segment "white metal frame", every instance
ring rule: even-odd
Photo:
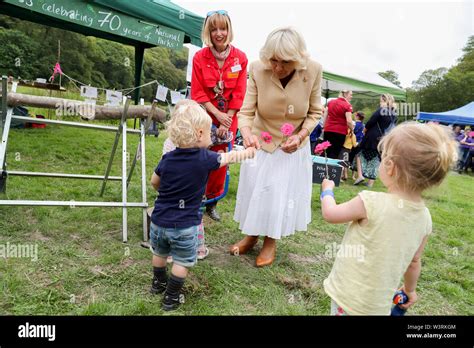
[[[5,187],[7,176],[22,176],[97,180],[102,180],[102,185],[99,196],[103,195],[108,180],[122,181],[122,202],[68,201],[24,200],[0,200],[0,206],[60,206],[83,207],[115,207],[122,208],[122,242],[128,242],[128,219],[127,208],[141,208],[143,213],[143,242],[148,241],[147,217],[146,172],[145,139],[146,132],[152,121],[152,115],[156,104],[154,103],[150,115],[147,120],[140,120],[140,130],[127,129],[127,115],[131,97],[127,98],[118,127],[64,121],[60,120],[34,119],[34,123],[51,124],[116,132],[116,136],[106,170],[104,175],[92,175],[38,172],[16,171],[7,171],[6,166],[7,146],[9,133],[12,119],[31,122],[31,118],[13,115],[13,108],[6,107],[7,95],[7,82],[6,77],[2,77],[2,109],[0,123],[0,130],[3,129],[0,147],[0,178],[4,177]],[[142,202],[128,202],[127,192],[129,184],[138,158],[141,162]],[[127,175],[127,133],[139,133],[140,139],[132,165]],[[122,163],[121,176],[109,176],[120,136],[122,136]]]

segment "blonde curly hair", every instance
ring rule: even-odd
[[[171,115],[171,119],[165,123],[170,140],[178,147],[190,147],[198,141],[198,130],[201,129],[211,128],[212,122],[210,117],[200,104],[192,100],[185,99],[178,102],[175,107]]]

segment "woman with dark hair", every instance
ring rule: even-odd
[[[397,115],[395,101],[392,95],[388,94],[383,94],[380,98],[380,106],[372,115],[369,121],[366,123],[364,131],[365,135],[360,145],[360,151],[358,155],[362,169],[363,170],[358,170],[358,178],[353,185],[358,185],[364,181],[367,177],[368,182],[365,186],[372,187],[377,177],[380,164],[380,154],[378,150],[378,145],[380,140],[391,126],[396,123],[396,119]]]

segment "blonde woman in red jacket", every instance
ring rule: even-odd
[[[202,34],[203,41],[207,46],[196,53],[193,60],[191,91],[192,99],[204,106],[212,119],[213,126],[217,127],[217,135],[223,139],[228,131],[233,133],[232,144],[235,139],[238,123],[236,113],[240,110],[245,95],[247,79],[247,57],[243,52],[231,45],[233,34],[231,21],[227,12],[223,10],[209,12],[204,23]],[[223,193],[227,168],[223,167],[210,174],[206,190],[207,200],[217,197]],[[219,221],[220,217],[216,209],[216,203],[207,206],[207,212],[212,219]],[[227,143],[210,147],[213,152],[227,152]]]

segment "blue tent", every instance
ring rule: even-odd
[[[419,112],[416,120],[435,121],[447,124],[470,125],[474,125],[474,102],[470,103],[457,109],[449,111],[438,113]]]

